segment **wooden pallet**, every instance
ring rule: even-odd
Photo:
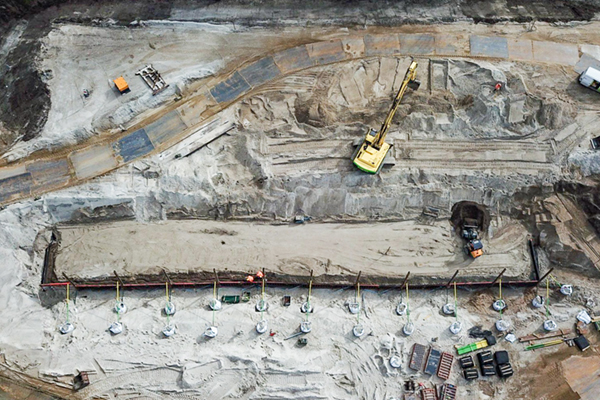
[[[445,383],[442,389],[442,394],[440,400],[455,400],[456,398],[456,394],[457,390],[456,386],[448,383]]]
[[[419,372],[422,368],[428,348],[427,346],[422,345],[415,343],[412,351],[409,364],[409,368]]]
[[[454,358],[450,353],[443,352],[440,359],[439,366],[437,372],[437,376],[443,380],[447,380],[450,376]]]
[[[435,389],[431,388],[423,388],[421,392],[422,396],[422,400],[437,400],[436,392]]]

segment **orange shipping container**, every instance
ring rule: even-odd
[[[124,78],[121,76],[113,81],[120,92],[123,93],[129,89],[128,85]]]

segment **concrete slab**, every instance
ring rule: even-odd
[[[533,41],[533,56],[535,61],[566,65],[575,65],[579,59],[579,50],[577,45],[573,44],[564,44],[552,42]]]
[[[314,65],[314,60],[310,58],[306,46],[302,45],[276,53],[273,57],[277,65],[282,72],[285,73],[309,67]]]
[[[353,37],[349,38],[345,38],[341,40],[344,52],[346,53],[349,58],[356,58],[363,57],[365,52],[365,48],[364,41],[363,37]]]
[[[10,177],[0,180],[0,202],[10,201],[13,198],[20,198],[29,196],[31,193],[32,179],[30,173],[26,173],[19,175]]]
[[[27,172],[31,173],[34,184],[32,190],[37,190],[47,188],[63,186],[68,183],[71,177],[68,161],[65,157],[64,159],[43,161],[35,162],[27,165]]]
[[[499,58],[508,58],[508,50],[507,39],[502,37],[485,37],[472,35],[470,38],[470,48],[472,56],[477,56]]]
[[[240,71],[240,73],[249,85],[253,87],[256,87],[276,78],[281,75],[281,72],[275,63],[273,57],[269,56],[261,59],[247,66]]]
[[[144,129],[140,129],[120,139],[113,143],[113,148],[117,154],[123,158],[124,162],[128,162],[145,155],[155,149]]]
[[[582,44],[581,46],[580,44],[580,49],[583,54],[587,54],[594,58],[599,59],[600,59],[600,46],[596,45]]]
[[[469,41],[467,38],[454,35],[436,35],[435,38],[435,54],[438,55],[450,56],[454,56],[469,55]]]
[[[425,34],[399,34],[400,54],[411,55],[424,55],[433,54],[435,49],[435,39],[433,36]]]
[[[346,59],[346,54],[343,49],[341,40],[330,40],[332,41],[327,41],[312,43],[306,46],[309,55],[316,65],[321,65],[341,61]]]
[[[531,40],[525,40],[509,39],[507,43],[508,43],[508,53],[510,59],[519,60],[524,60],[529,61],[533,60],[533,46]]]
[[[593,67],[599,70],[600,70],[600,60],[597,59],[587,54],[583,54],[582,56],[576,64],[574,68],[575,71],[580,74],[585,71],[588,67]]]
[[[69,155],[69,158],[75,169],[76,174],[79,179],[84,179],[93,177],[100,175],[113,169],[118,166],[118,164],[112,145],[97,145],[74,152]]]
[[[175,145],[165,150],[157,156],[161,161],[167,161],[184,157],[189,155],[221,136],[235,127],[233,120],[227,111],[213,118],[212,120],[208,120],[187,137]]]
[[[218,84],[210,90],[210,92],[214,99],[219,103],[224,103],[231,102],[250,90],[250,86],[244,79],[241,74],[237,71],[225,81]]]
[[[522,95],[511,99],[510,98],[509,115],[508,117],[509,123],[518,123],[523,122],[524,118],[525,96]]]
[[[180,117],[178,112],[174,110],[168,113],[156,121],[146,126],[144,129],[148,137],[154,146],[154,148],[164,143],[183,132],[187,127]]]
[[[23,174],[27,172],[26,170],[26,166],[22,164],[19,164],[21,165],[6,167],[0,168],[0,179],[3,179]]]
[[[369,56],[384,55],[390,55],[399,54],[400,50],[400,45],[398,36],[395,34],[388,35],[364,35],[365,55]]]
[[[176,109],[183,122],[189,127],[195,126],[208,118],[210,109],[218,105],[218,103],[214,100],[207,87],[205,91],[197,96],[192,100],[185,103]]]

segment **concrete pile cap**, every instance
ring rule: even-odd
[[[360,324],[358,324],[353,327],[353,333],[355,337],[360,337],[364,335],[365,331],[364,327]]]
[[[268,324],[267,320],[263,319],[259,321],[256,326],[256,331],[260,334],[262,334],[266,332],[268,328]]]
[[[349,311],[353,314],[358,314],[360,310],[360,306],[359,303],[356,303],[352,302],[348,304]]]
[[[176,307],[175,307],[174,303],[173,303],[169,301],[165,306],[164,309],[166,315],[174,315],[176,311]]]
[[[212,298],[209,303],[209,307],[213,310],[217,311],[221,309],[222,308],[222,304],[221,301],[215,298]]]
[[[396,309],[396,313],[399,315],[405,315],[407,311],[408,307],[406,303],[402,302],[401,302],[397,305]]]
[[[499,299],[494,302],[493,305],[494,310],[499,311],[501,311],[505,309],[506,307],[506,303],[503,299]]]
[[[303,333],[307,333],[311,332],[312,328],[312,323],[309,321],[302,321],[300,325],[300,329]]]
[[[165,337],[169,337],[175,334],[175,328],[174,326],[169,324],[163,328],[162,332]]]
[[[64,324],[59,328],[61,334],[66,334],[71,333],[74,329],[74,325],[72,325],[72,324],[68,322]]]
[[[401,358],[395,355],[390,358],[390,365],[394,368],[400,368],[401,366]]]
[[[117,335],[123,332],[123,325],[119,322],[115,322],[111,324],[109,328],[110,333],[114,335]]]
[[[413,335],[411,334],[414,333],[415,327],[413,323],[412,322],[408,322],[403,328],[403,333],[407,336]]]
[[[119,301],[115,304],[115,308],[114,309],[117,314],[123,314],[127,312],[127,307],[123,302]]]
[[[301,312],[304,313],[311,313],[313,312],[313,308],[312,304],[308,303],[309,302],[304,302],[301,307]]]
[[[546,320],[543,324],[544,329],[549,332],[554,331],[558,329],[557,323],[553,320]]]
[[[462,329],[462,323],[458,321],[456,321],[452,323],[449,328],[451,332],[451,333],[456,334],[460,333]]]
[[[215,326],[211,326],[207,328],[204,334],[206,337],[213,338],[217,336],[218,332],[218,328]]]

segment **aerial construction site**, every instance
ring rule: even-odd
[[[563,1],[440,0],[420,1],[163,1],[9,0],[0,5],[0,299],[4,323],[0,327],[0,399],[330,399],[401,400],[508,399],[597,400],[600,396],[600,4],[597,0]]]

